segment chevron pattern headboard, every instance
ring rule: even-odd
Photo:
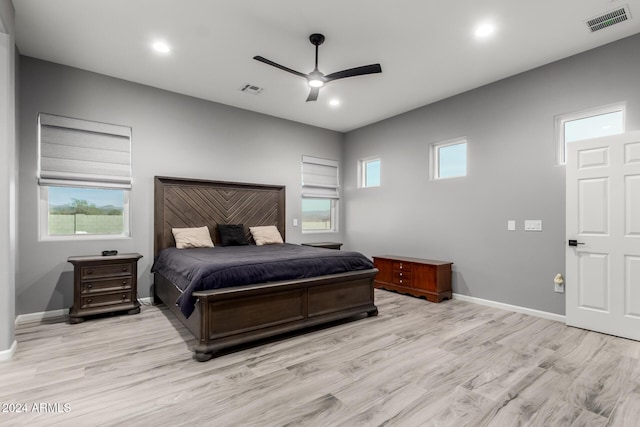
[[[244,224],[247,235],[250,241],[249,226],[275,225],[285,240],[285,186],[239,183],[165,177],[155,177],[155,186],[154,233],[155,237],[154,250],[155,256],[164,248],[176,246],[171,229],[175,228],[208,226],[214,243],[219,243],[217,224]]]

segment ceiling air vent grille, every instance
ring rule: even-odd
[[[631,16],[627,4],[624,7],[611,11],[599,16],[593,18],[587,21],[586,22],[591,32],[594,32],[628,20]]]
[[[243,85],[240,89],[242,92],[257,95],[262,92],[263,88],[250,84],[249,85],[248,83]]]

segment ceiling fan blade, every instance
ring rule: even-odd
[[[307,99],[306,98],[306,102],[312,101],[316,101],[318,97],[320,87],[313,87],[311,89]]]
[[[284,71],[288,72],[301,77],[306,78],[307,76],[306,74],[299,72],[279,64],[265,58],[261,56],[254,56],[253,60],[254,59],[256,60],[280,69]]]
[[[376,73],[381,73],[382,71],[380,64],[373,64],[369,65],[363,66],[340,71],[326,75],[325,78],[327,82],[334,80],[350,77]]]

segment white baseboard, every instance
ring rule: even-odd
[[[26,314],[18,315],[15,320],[15,324],[16,326],[23,323],[33,322],[37,321],[41,321],[47,319],[59,317],[63,317],[68,315],[69,309],[61,309],[57,310],[54,310],[43,312],[30,313]]]
[[[42,321],[42,320],[67,316],[69,312],[69,309],[61,309],[57,310],[54,310],[42,312],[23,314],[16,317],[15,322],[16,326],[23,323],[38,321]],[[148,305],[152,303],[152,297],[146,297],[137,299],[142,303]]]
[[[14,340],[11,346],[8,350],[0,351],[0,362],[11,360],[16,350],[17,346],[17,341]]]
[[[453,293],[453,299],[456,299],[491,307],[534,316],[564,323],[566,323],[566,319],[564,315],[556,314],[528,308],[524,307],[507,304],[489,300]]]

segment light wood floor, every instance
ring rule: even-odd
[[[25,404],[28,413],[0,413],[0,425],[87,426],[96,425],[325,426],[620,426],[640,425],[640,343],[564,326],[564,324],[456,300],[435,304],[407,296],[376,290],[376,300],[381,315],[350,322],[231,353],[202,364],[191,359],[192,336],[163,308],[144,306],[140,315],[103,318],[74,325],[53,322],[24,324],[17,327],[18,348],[13,360],[0,364],[0,404]],[[43,403],[62,413],[33,413],[33,406]]]

